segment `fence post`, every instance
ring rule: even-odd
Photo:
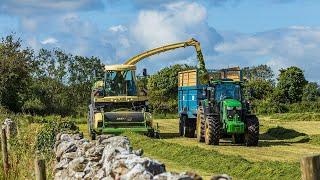
[[[6,128],[4,127],[2,127],[1,136],[1,141],[2,153],[3,163],[3,167],[5,175],[6,177],[8,174],[9,166],[8,157],[7,142],[6,132]]]
[[[320,155],[315,155],[313,156],[307,156],[302,158],[301,161],[300,166],[301,164],[302,180],[316,180],[320,179]]]
[[[45,160],[41,159],[37,159],[36,157],[35,162],[35,172],[36,180],[46,180],[46,175]]]

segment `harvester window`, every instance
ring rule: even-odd
[[[105,80],[106,94],[110,96],[131,96],[136,95],[136,86],[134,72],[130,70],[125,70],[123,71],[107,71],[105,74]]]

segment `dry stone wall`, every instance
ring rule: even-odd
[[[128,138],[121,136],[104,135],[98,136],[96,141],[91,142],[84,138],[79,134],[72,135],[68,134],[58,134],[55,145],[56,163],[54,172],[55,174],[54,178],[57,179],[194,179],[194,177],[186,174],[178,174],[166,172],[165,165],[158,161],[146,157],[142,157],[143,150],[133,151]]]
[[[102,179],[106,180],[117,179],[124,180],[128,179],[139,180],[143,179],[174,180],[182,179],[180,180],[203,179],[199,176],[192,173],[180,173],[182,174],[167,172],[164,164],[158,161],[142,156],[144,150],[132,150],[129,139],[126,137],[122,136],[102,135],[98,136],[96,141],[90,141],[84,138],[79,134],[69,135],[71,134],[58,134],[56,138],[55,148],[54,149],[56,157],[56,162],[54,172],[54,179],[58,180],[63,179]]]

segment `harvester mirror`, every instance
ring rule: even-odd
[[[143,68],[143,76],[147,76],[147,69],[145,68]]]
[[[96,79],[96,70],[94,68],[93,73],[93,78]]]

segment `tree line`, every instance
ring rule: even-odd
[[[60,49],[46,50],[48,49],[40,49],[37,53],[32,49],[22,47],[22,43],[20,39],[16,39],[11,35],[1,39],[0,47],[0,105],[11,111],[43,115],[50,114],[70,115],[79,112],[86,112],[86,107],[90,98],[91,86],[94,80],[94,70],[98,76],[102,76],[103,72],[103,65],[100,59],[93,57],[76,56],[66,53]]]
[[[275,79],[274,73],[270,67],[266,65],[258,65],[260,66],[244,67],[242,68],[243,76],[245,80],[244,83],[243,91],[245,98],[249,100],[255,113],[273,113],[296,112],[320,112],[320,92],[319,85],[315,82],[308,82],[305,78],[303,70],[294,66],[283,69],[280,69],[279,76]],[[186,65],[175,65],[173,66],[164,68],[152,76],[148,80],[148,89],[150,93],[149,102],[155,112],[162,113],[177,113],[178,98],[177,97],[178,91],[177,87],[178,81],[177,75],[179,71],[194,68]]]
[[[0,46],[0,106],[16,113],[20,112],[40,115],[57,114],[64,116],[68,115],[85,114],[89,103],[91,91],[91,87],[96,77],[103,77],[103,65],[100,59],[96,57],[87,57],[69,54],[60,49],[41,49],[36,52],[32,49],[27,47],[22,47],[22,41],[10,35],[1,39]],[[255,111],[259,113],[295,112],[316,111],[320,111],[319,85],[314,82],[309,82],[305,79],[303,71],[297,67],[291,67],[280,70],[278,77],[275,78],[274,73],[268,65],[260,65],[258,66],[246,67],[242,68],[244,77],[247,79],[244,84],[244,90],[245,94],[250,101]],[[147,78],[140,80],[139,85],[146,83],[147,85],[150,106],[153,111],[159,113],[177,113],[177,107],[178,101],[177,97],[178,91],[177,86],[178,82],[177,75],[179,71],[196,68],[191,66],[179,64],[164,68]]]

